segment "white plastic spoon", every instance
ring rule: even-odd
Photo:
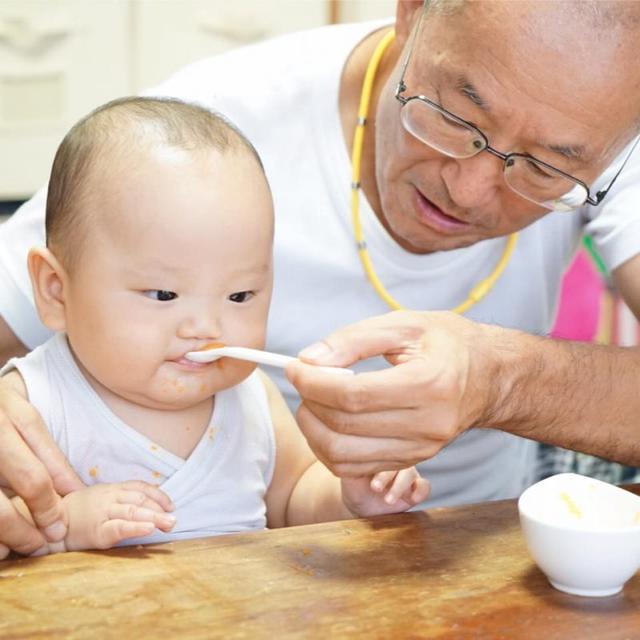
[[[221,358],[226,357],[254,362],[260,364],[284,368],[289,362],[297,360],[295,357],[243,347],[223,346],[214,346],[210,348],[186,353],[185,357],[191,361],[203,363],[212,362]],[[353,375],[354,371],[345,368],[325,366],[318,366],[318,368],[329,372],[349,375]]]

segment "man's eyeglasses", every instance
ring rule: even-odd
[[[589,188],[584,182],[530,155],[521,153],[503,153],[490,146],[486,135],[475,126],[452,113],[423,95],[406,96],[402,95],[406,90],[404,79],[424,15],[423,11],[413,37],[394,96],[402,104],[400,117],[405,130],[426,145],[447,156],[460,159],[470,158],[485,150],[503,161],[503,173],[506,184],[521,197],[550,210],[571,211],[587,203],[596,206],[600,204],[611,188],[624,168],[640,140],[637,138],[621,167],[605,189],[591,195]]]

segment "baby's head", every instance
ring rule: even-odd
[[[184,354],[212,342],[263,348],[272,281],[273,208],[270,191],[259,158],[250,143],[221,116],[199,107],[172,100],[129,98],[108,103],[74,125],[59,147],[52,170],[47,201],[47,248],[32,249],[28,262],[38,310],[44,323],[53,330],[66,332],[75,357],[93,384],[143,406],[172,409],[190,406],[244,379],[254,366],[230,359],[200,366],[184,359]]]

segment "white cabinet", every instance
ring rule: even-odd
[[[82,114],[113,96],[130,92],[131,85],[129,68],[130,52],[129,10],[126,2],[112,1],[88,2],[84,0],[1,0],[0,5],[0,199],[17,199],[30,194],[46,180],[55,149],[65,131]]]
[[[328,19],[326,0],[204,0],[138,0],[133,2],[134,46],[134,77],[138,89],[153,86],[186,64],[195,60],[285,32],[315,27],[326,23]]]
[[[135,93],[156,84],[187,63],[234,47],[289,31],[320,26],[335,17],[342,22],[393,15],[396,0],[195,0],[0,0],[0,200],[22,199],[29,196],[46,181],[57,144],[71,124],[96,106],[112,98]]]

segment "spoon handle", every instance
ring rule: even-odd
[[[284,368],[289,362],[297,360],[295,357],[264,351],[242,347],[224,347],[224,357],[228,357],[255,362],[259,364]],[[346,375],[352,375],[355,373],[350,369],[337,367],[321,366],[315,367],[328,372]]]

